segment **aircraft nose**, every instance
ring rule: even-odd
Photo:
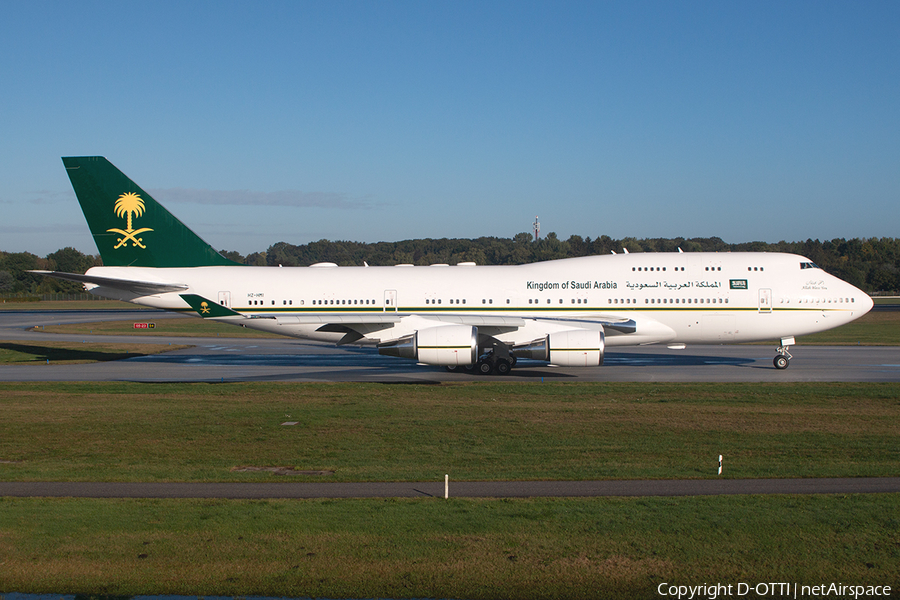
[[[867,294],[858,289],[859,294],[862,305],[863,314],[867,313],[874,307],[874,302],[872,298]]]

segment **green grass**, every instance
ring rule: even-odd
[[[0,585],[4,590],[111,595],[158,594],[356,598],[588,598],[655,598],[659,583],[689,585],[748,582],[849,583],[856,585],[890,585],[900,581],[900,518],[896,495],[855,495],[847,496],[779,496],[494,500],[360,500],[260,501],[0,499]]]
[[[860,319],[835,329],[812,335],[797,337],[797,343],[803,345],[900,345],[900,311],[868,312]]]
[[[134,329],[134,321],[104,321],[85,323],[64,324],[36,327],[35,331],[50,333],[92,335],[170,336],[203,337],[256,338],[275,338],[284,339],[285,336],[198,318],[164,318],[155,320],[149,316],[146,321],[155,323],[154,329]]]
[[[0,396],[0,460],[16,462],[0,466],[0,477],[6,480],[203,481],[263,481],[280,479],[272,473],[234,473],[232,467],[251,466],[333,471],[332,481],[440,480],[446,472],[456,480],[553,479],[702,478],[714,476],[719,453],[724,455],[727,477],[897,476],[900,463],[900,389],[896,384],[834,383],[763,384],[476,383],[438,385],[330,384],[252,384],[8,383]]]
[[[464,499],[249,501],[0,498],[0,591],[102,595],[162,594],[355,598],[657,598],[657,585],[774,581],[895,585],[900,579],[900,511],[897,494],[869,495],[478,500]],[[4,384],[0,397],[0,476],[1,480],[212,481],[285,481],[273,473],[235,473],[232,466],[289,466],[336,471],[328,480],[387,480],[496,479],[715,478],[718,454],[725,454],[725,477],[896,476],[900,467],[900,389],[894,384],[623,384],[480,382],[429,386],[362,384]]]
[[[190,347],[186,345],[156,344],[84,343],[41,341],[30,343],[24,343],[20,341],[0,341],[0,364],[32,364],[36,365],[57,364],[76,364],[117,360],[155,354]]]
[[[20,302],[5,300],[0,300],[0,310],[19,310],[38,311],[61,310],[108,310],[112,309],[131,310],[150,310],[145,307],[126,302],[111,300],[89,300]]]

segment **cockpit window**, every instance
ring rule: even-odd
[[[801,270],[806,269],[818,269],[822,268],[818,266],[814,263],[810,262],[802,262],[801,264],[800,262]]]

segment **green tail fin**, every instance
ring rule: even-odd
[[[222,256],[125,175],[104,157],[62,157],[64,164],[105,266],[180,267],[231,265],[238,264]]]

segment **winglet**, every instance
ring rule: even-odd
[[[217,303],[195,294],[180,294],[180,295],[200,317],[207,318],[238,316],[244,316],[239,313]]]

